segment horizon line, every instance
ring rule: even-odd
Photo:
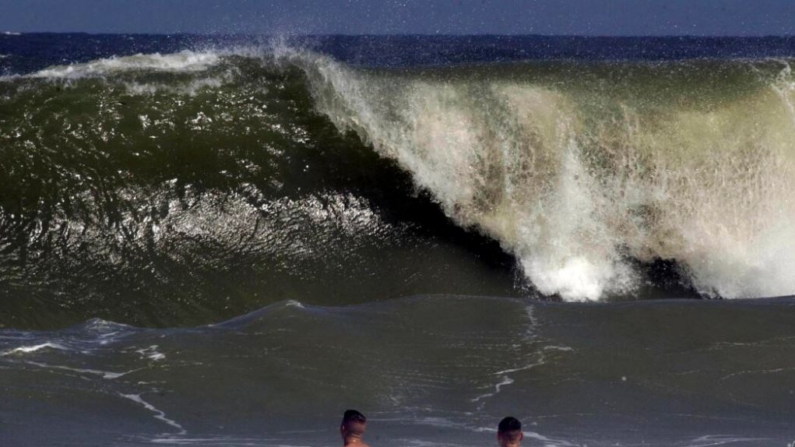
[[[744,35],[728,34],[724,35],[708,34],[656,34],[650,35],[568,34],[542,34],[538,33],[516,34],[484,33],[463,34],[425,33],[310,33],[303,34],[295,33],[271,33],[199,32],[97,32],[75,31],[20,31],[4,30],[0,32],[0,36],[11,37],[25,35],[82,35],[105,36],[191,36],[214,37],[498,37],[502,38],[509,37],[575,38],[628,38],[632,39],[643,38],[723,38],[746,39],[777,38],[795,38],[795,34],[762,34]]]

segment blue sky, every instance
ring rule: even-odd
[[[173,33],[180,32],[213,33],[310,34],[558,34],[583,35],[772,35],[795,34],[795,0],[0,0],[0,31],[101,32]]]

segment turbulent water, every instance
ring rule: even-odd
[[[494,424],[507,413],[526,421],[528,441],[541,445],[786,445],[793,440],[795,377],[793,307],[787,296],[795,293],[795,74],[795,39],[642,39],[510,37],[355,37],[280,39],[180,36],[0,35],[0,383],[0,434],[13,445],[323,445],[336,440],[334,427],[342,409],[357,406],[370,416],[373,445],[471,445],[492,443]],[[725,298],[683,301],[672,298]]]

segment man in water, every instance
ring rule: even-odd
[[[345,447],[370,447],[362,441],[362,440],[366,427],[366,418],[363,414],[356,410],[347,410],[344,414],[341,426],[340,431]]]
[[[500,447],[518,447],[523,439],[523,435],[521,423],[518,419],[509,416],[504,418],[499,424],[498,427],[497,439]]]

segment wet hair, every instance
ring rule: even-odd
[[[366,424],[366,417],[360,412],[356,410],[350,409],[345,411],[341,425],[345,428],[349,428],[349,426],[359,424]]]
[[[498,426],[498,433],[503,436],[505,436],[512,440],[515,440],[521,432],[522,428],[521,422],[517,419],[509,416],[501,420]]]

